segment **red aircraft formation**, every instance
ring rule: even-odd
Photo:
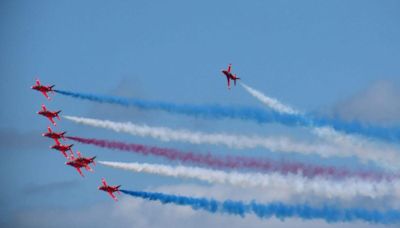
[[[60,140],[66,140],[65,136],[66,132],[55,132],[48,126],[48,131],[42,134],[42,136],[50,138],[54,140],[55,144],[49,148],[54,149],[60,151],[68,160],[64,163],[67,165],[75,168],[82,177],[84,177],[81,168],[85,169],[92,172],[94,170],[90,167],[90,163],[91,164],[95,165],[95,160],[96,156],[90,157],[83,157],[79,151],[76,152],[77,156],[76,158],[72,150],[73,144],[68,145],[66,144],[62,144]],[[37,113],[49,119],[52,124],[56,127],[56,123],[53,118],[60,120],[59,114],[61,111],[49,111],[43,103],[41,110]],[[49,100],[51,99],[48,95],[49,92],[54,93],[53,89],[54,85],[49,86],[41,85],[40,81],[36,79],[36,84],[30,87],[31,89],[36,90],[40,92]],[[117,202],[116,196],[112,193],[116,192],[120,193],[119,188],[122,185],[114,186],[108,186],[104,178],[102,178],[103,185],[97,189],[108,192],[111,197]],[[71,154],[68,157],[67,151]]]
[[[93,170],[90,166],[91,163],[95,166],[95,161],[96,156],[90,157],[83,157],[79,151],[76,151],[77,157],[75,157],[72,149],[73,145],[62,144],[59,140],[66,140],[65,137],[66,132],[55,132],[48,126],[48,131],[42,134],[42,136],[50,138],[54,140],[56,143],[49,148],[54,149],[60,151],[68,160],[64,163],[67,165],[75,168],[82,177],[84,177],[81,168],[83,168],[88,171],[93,172]],[[57,111],[53,111],[47,110],[46,106],[43,104],[41,110],[37,113],[49,119],[52,124],[56,127],[56,123],[53,118],[60,120],[59,112],[60,114],[61,110]],[[102,185],[98,187],[98,189],[106,192],[117,202],[117,198],[114,194],[114,192],[120,193],[119,189],[121,185],[112,186],[107,184],[104,178],[102,178]],[[54,94],[53,88],[55,85],[48,86],[42,85],[37,78],[35,85],[31,86],[31,89],[41,92],[48,100],[52,99],[48,96],[48,92]],[[234,80],[234,84],[236,87],[236,80],[241,79],[231,72],[231,64],[229,64],[227,69],[221,70],[225,77],[226,75],[227,81],[228,89],[230,89],[230,80]],[[67,151],[71,154],[68,157]]]

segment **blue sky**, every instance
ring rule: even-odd
[[[31,210],[68,210],[72,208],[82,209],[99,204],[105,207],[117,207],[96,189],[101,176],[105,176],[112,182],[120,183],[129,188],[156,190],[162,186],[189,184],[203,185],[200,183],[140,174],[127,173],[98,166],[94,174],[88,174],[84,180],[71,168],[65,167],[63,157],[49,148],[51,141],[41,138],[40,133],[46,129],[48,122],[35,114],[43,103],[51,109],[62,109],[65,114],[103,118],[208,131],[268,133],[281,130],[280,126],[259,125],[230,120],[215,122],[155,112],[147,112],[74,100],[57,94],[50,103],[29,88],[38,76],[44,84],[56,84],[56,88],[184,103],[207,103],[261,105],[240,87],[228,91],[219,71],[229,63],[233,63],[233,70],[248,84],[301,110],[333,113],[347,104],[362,103],[363,94],[381,95],[374,85],[388,85],[394,92],[388,95],[395,103],[400,79],[400,26],[400,1],[177,1],[33,1],[5,0],[0,2],[0,72],[1,78],[0,95],[3,106],[0,116],[0,133],[2,140],[0,166],[2,183],[11,186],[11,190],[3,187],[0,198],[0,224],[26,226],[30,221],[23,221],[20,215]],[[164,143],[75,125],[63,120],[57,129],[67,130],[70,134],[114,139],[203,151],[207,150],[229,152],[226,148],[196,146],[179,143]],[[76,145],[84,154],[97,155],[102,159],[132,161],[159,161],[155,159],[139,157],[81,145]],[[283,132],[295,135],[298,130],[282,129]],[[249,151],[234,151],[235,154],[245,154]],[[400,119],[392,116],[397,124]]]

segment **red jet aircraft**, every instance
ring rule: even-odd
[[[228,89],[230,89],[230,80],[232,79],[234,82],[235,87],[236,85],[236,80],[241,79],[237,77],[236,74],[232,74],[231,71],[231,64],[229,64],[227,69],[226,70],[224,69],[223,68],[222,73],[226,76],[228,85]]]
[[[68,157],[66,153],[67,150],[68,152],[68,149],[71,153],[71,154],[73,153],[71,147],[72,149],[73,144],[67,145],[60,144],[56,144],[52,146],[49,148],[54,149],[60,151],[66,158]]]
[[[115,186],[111,186],[107,185],[107,184],[104,178],[102,178],[102,185],[98,187],[98,189],[106,192],[116,201],[118,201],[116,197],[113,193],[116,192],[119,194],[120,194],[119,187],[122,185]]]
[[[41,85],[40,81],[37,78],[36,83],[36,85],[32,86],[31,85],[31,89],[37,90],[38,91],[42,93],[46,98],[50,100],[50,98],[47,93],[50,92],[54,93],[53,87],[56,85],[47,86]]]
[[[74,157],[73,153],[71,153],[70,157],[69,157],[67,162],[65,164],[73,167],[76,168],[76,169],[83,178],[84,176],[81,170],[79,169],[83,168],[87,169],[86,170],[91,172],[93,171],[91,167],[89,165],[90,163],[94,163],[92,164],[95,165],[95,161],[93,160],[97,157],[95,156],[91,158],[82,157],[80,152],[78,150],[77,153],[77,158]]]
[[[61,110],[52,112],[52,111],[47,110],[45,106],[46,105],[42,105],[42,110],[41,110],[38,112],[37,113],[43,116],[48,118],[53,125],[57,125],[56,124],[53,119],[53,118],[57,117],[60,121],[60,118],[58,114],[62,111]]]
[[[48,128],[48,132],[42,134],[42,136],[54,139],[56,144],[58,145],[62,144],[59,141],[59,139],[61,139],[65,140],[64,135],[66,134],[65,130],[64,132],[53,132],[51,128],[49,126]]]

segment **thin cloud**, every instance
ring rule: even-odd
[[[6,129],[2,128],[0,131],[0,150],[17,150],[36,149],[45,148],[49,146],[52,142],[46,139],[41,136],[42,132],[38,130],[38,131],[21,132],[15,129],[10,129],[12,128]],[[43,133],[45,130],[43,128]]]
[[[362,91],[346,100],[341,102],[334,106],[333,110],[333,114],[349,121],[356,120],[368,123],[385,125],[400,124],[400,87],[389,81],[378,81]]]
[[[49,182],[51,183],[40,184],[32,183],[24,187],[22,191],[25,194],[45,194],[61,190],[67,190],[71,189],[76,188],[79,182],[76,180],[65,180],[67,181]]]

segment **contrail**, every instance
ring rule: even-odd
[[[400,154],[398,150],[393,149],[389,146],[382,143],[371,142],[373,141],[359,136],[346,134],[337,131],[331,127],[327,126],[319,126],[317,127],[311,127],[312,132],[321,138],[336,145],[344,150],[357,151],[362,151],[364,156],[369,157],[386,156],[386,160],[399,160]],[[287,105],[283,104],[277,100],[268,96],[257,90],[243,83],[240,83],[243,88],[262,103],[273,110],[282,113],[300,117],[303,118],[308,118],[305,114],[298,111]],[[385,167],[394,170],[398,170],[400,166],[398,165],[393,167],[385,161],[384,163]],[[385,155],[382,155],[381,151],[386,151]],[[310,123],[314,121],[313,119],[309,119]],[[395,163],[399,164],[398,162]]]
[[[258,91],[250,87],[243,83],[239,83],[245,90],[253,96],[272,109],[281,113],[285,114],[296,115],[300,115],[301,113],[300,111],[296,110],[291,107],[281,103],[277,99],[269,97]]]
[[[264,218],[267,219],[273,216],[281,220],[288,218],[296,217],[309,220],[314,219],[322,219],[328,222],[343,222],[364,221],[369,223],[396,224],[400,222],[400,211],[396,210],[376,211],[378,210],[369,210],[361,208],[352,208],[344,209],[325,205],[321,207],[313,207],[307,204],[290,205],[280,202],[276,202],[265,204],[261,204],[254,201],[247,203],[240,201],[234,201],[230,200],[222,201],[218,201],[214,199],[198,198],[176,195],[150,192],[138,191],[120,190],[125,194],[135,197],[153,201],[158,201],[164,204],[172,204],[184,206],[189,206],[195,210],[204,210],[214,214],[215,213],[224,213],[243,217],[248,214],[253,214],[260,218]]]
[[[309,198],[317,196],[330,199],[339,198],[349,200],[358,196],[373,198],[374,199],[388,197],[392,197],[396,200],[400,200],[400,186],[398,181],[393,181],[367,182],[354,178],[345,179],[341,181],[332,181],[321,178],[308,179],[297,175],[288,174],[284,176],[277,173],[266,174],[256,173],[250,173],[228,172],[195,167],[178,166],[174,167],[165,165],[142,163],[127,163],[119,162],[99,161],[100,164],[114,168],[127,170],[137,172],[142,172],[173,177],[180,178],[190,178],[205,181],[210,183],[229,184],[245,188],[252,187],[262,187],[276,190],[277,191],[286,192],[291,195],[300,194]]]
[[[375,181],[378,181],[383,179],[390,180],[400,177],[400,176],[391,175],[382,173],[362,171],[352,171],[344,169],[340,169],[335,167],[327,167],[296,162],[286,162],[269,160],[264,158],[254,158],[239,156],[219,156],[208,153],[205,154],[188,151],[187,152],[175,149],[129,143],[99,139],[77,137],[67,136],[66,138],[82,143],[96,146],[106,148],[132,152],[144,155],[151,155],[161,157],[171,161],[177,161],[188,164],[202,165],[210,168],[225,169],[249,169],[267,172],[278,172],[284,175],[287,174],[298,174],[309,178],[313,178],[319,176],[338,179],[347,178],[356,178]]]
[[[255,136],[235,135],[220,133],[216,133],[212,134],[200,132],[193,132],[188,130],[176,129],[178,130],[162,127],[153,127],[145,125],[140,125],[129,122],[115,122],[107,120],[103,120],[88,118],[69,116],[62,116],[66,119],[84,125],[109,129],[117,132],[121,132],[143,137],[150,137],[165,141],[175,141],[188,142],[194,144],[202,144],[223,145],[232,148],[241,149],[264,148],[275,152],[298,153],[309,155],[316,154],[322,157],[351,157],[356,156],[361,162],[374,162],[382,167],[397,170],[400,168],[400,159],[399,152],[390,148],[378,148],[374,149],[361,145],[356,146],[351,144],[341,145],[332,145],[328,143],[308,143],[298,142],[286,137],[265,137]]]
[[[68,96],[85,100],[88,100],[101,103],[107,103],[120,105],[128,107],[134,107],[145,110],[161,110],[169,113],[186,115],[196,117],[211,119],[224,119],[229,118],[233,119],[248,120],[254,121],[258,123],[264,123],[279,122],[286,125],[293,126],[297,125],[301,126],[307,123],[299,118],[293,118],[293,116],[281,114],[274,112],[269,112],[263,109],[253,107],[241,106],[224,106],[215,104],[213,105],[203,105],[181,104],[177,104],[165,102],[149,101],[131,98],[131,99],[112,96],[88,94],[58,90],[55,90],[55,92]]]
[[[251,95],[257,99],[262,103],[271,109],[277,112],[294,116],[296,116],[302,119],[307,119],[309,123],[313,123],[308,126],[313,128],[313,132],[320,136],[333,141],[339,144],[346,135],[343,134],[337,131],[343,128],[344,123],[337,121],[330,122],[322,119],[314,119],[310,116],[282,103],[276,99],[268,96],[257,90],[243,83],[239,84]],[[395,141],[399,139],[399,133],[398,129],[387,129],[385,130],[381,128],[370,128],[370,132],[365,135],[370,136],[374,136],[383,139],[387,139]],[[345,130],[345,132],[359,134],[366,134],[365,129],[360,132],[356,131],[359,127],[364,128],[357,123],[349,124],[350,129]],[[350,137],[353,144],[360,144],[360,140],[363,141],[362,139],[358,140],[354,137]],[[329,132],[329,135],[327,135],[327,128]],[[388,134],[387,133],[393,130],[393,132]],[[324,127],[324,123],[326,124]]]
[[[322,139],[335,145],[343,150],[362,152],[358,155],[363,158],[366,158],[365,161],[371,158],[370,160],[380,160],[381,166],[392,171],[397,172],[400,170],[399,159],[400,161],[400,152],[398,148],[386,143],[380,142],[366,138],[355,135],[350,135],[341,133],[329,127],[320,127],[312,129],[312,132]]]
[[[303,115],[295,115],[279,112],[275,110],[269,111],[257,108],[244,106],[231,106],[209,105],[178,104],[165,102],[149,101],[131,98],[131,99],[112,96],[98,95],[65,91],[59,90],[54,91],[58,93],[80,99],[103,103],[107,103],[120,105],[128,107],[134,107],[145,110],[160,110],[174,114],[181,114],[196,117],[211,119],[233,119],[246,120],[261,123],[271,123],[276,122],[288,126],[300,126],[311,127],[330,126],[337,130],[352,133],[363,134],[369,136],[390,140],[399,141],[400,137],[400,128],[395,128],[391,129],[364,125],[356,122],[352,123],[347,123],[337,119],[333,119],[310,117]]]

